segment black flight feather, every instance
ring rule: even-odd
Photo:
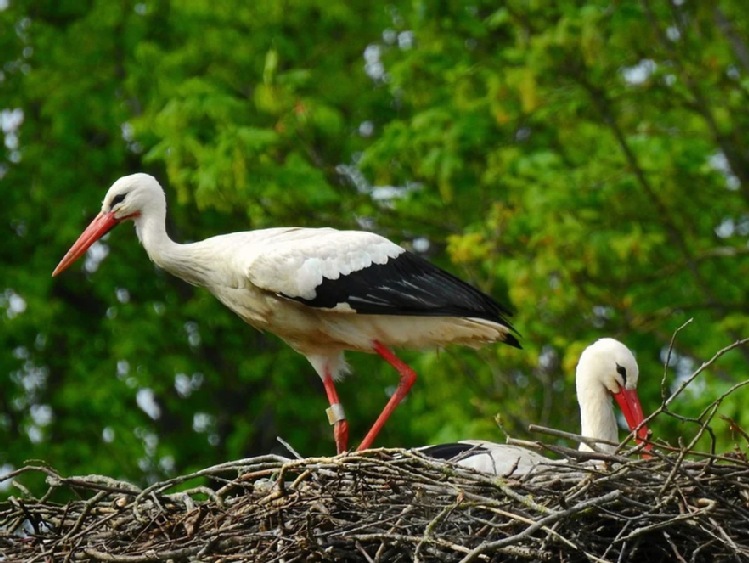
[[[477,444],[472,444],[457,442],[423,447],[416,450],[425,455],[437,459],[450,460],[459,456],[464,459],[475,455],[489,453],[487,448]]]
[[[512,313],[489,296],[451,274],[439,268],[416,254],[407,251],[381,265],[375,264],[335,279],[323,278],[322,282],[315,288],[316,296],[310,300],[301,297],[285,296],[311,307],[332,308],[340,304],[348,304],[356,313],[377,315],[437,316],[450,317],[476,317],[503,325],[515,331],[507,319]],[[520,348],[520,344],[514,335],[507,334],[504,343]]]

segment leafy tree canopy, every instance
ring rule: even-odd
[[[380,438],[380,444],[409,446],[456,438],[504,439],[493,416],[514,436],[525,437],[529,421],[577,431],[573,381],[575,361],[585,345],[602,336],[617,336],[636,351],[641,367],[641,394],[646,411],[660,404],[664,360],[673,332],[691,318],[676,340],[665,390],[726,344],[747,335],[746,301],[749,170],[747,101],[749,97],[749,22],[743,2],[526,2],[359,2],[300,0],[289,2],[35,2],[10,0],[0,12],[0,104],[3,247],[0,410],[0,465],[16,468],[29,458],[43,458],[64,473],[94,471],[143,481],[275,448],[278,434],[306,455],[333,453],[320,382],[309,364],[274,337],[254,332],[208,294],[156,270],[127,228],[113,232],[84,262],[56,280],[48,274],[98,207],[106,188],[120,175],[144,170],[161,178],[170,204],[168,231],[180,242],[225,232],[290,224],[374,229],[418,251],[512,306],[525,350],[497,346],[475,351],[403,352],[422,377]],[[375,357],[351,355],[355,375],[339,387],[356,436],[361,436],[383,404],[396,374]],[[749,348],[727,354],[671,408],[692,417],[733,384],[745,379]],[[693,435],[697,426],[662,416],[651,426],[658,437],[672,441]],[[736,393],[722,405],[721,413],[749,426],[749,415]],[[717,434],[719,448],[730,448],[735,438],[727,426]]]

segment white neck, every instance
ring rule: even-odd
[[[198,284],[203,278],[203,272],[198,268],[199,264],[186,260],[186,248],[191,245],[178,244],[171,240],[166,231],[165,224],[166,211],[165,206],[161,208],[151,208],[146,212],[134,219],[135,227],[139,240],[153,262],[162,269],[192,284]]]
[[[165,209],[149,209],[147,213],[142,214],[134,219],[135,226],[137,235],[142,245],[147,252],[152,261],[161,267],[167,269],[168,258],[172,247],[177,245],[170,238],[166,232],[165,227],[165,216],[166,210]]]
[[[578,385],[577,392],[581,415],[581,435],[591,438],[618,443],[618,427],[610,395],[601,384],[596,385],[594,381],[586,380],[590,385]],[[616,447],[598,443],[597,447],[602,451],[613,452]],[[582,451],[593,451],[593,449],[582,442],[578,448]]]

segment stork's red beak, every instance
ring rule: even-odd
[[[644,420],[644,415],[636,389],[621,389],[623,390],[613,395],[619,405],[625,417],[627,423],[631,431],[638,429],[636,436],[638,443],[642,443],[647,437],[649,431],[646,425],[640,425]],[[647,444],[644,448],[647,452],[651,449],[651,445]]]
[[[108,212],[100,212],[87,227],[68,251],[59,263],[51,275],[55,276],[62,272],[66,269],[81,256],[85,253],[90,246],[120,222],[114,215],[112,211]]]

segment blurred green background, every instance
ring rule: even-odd
[[[401,351],[421,377],[377,441],[382,446],[412,446],[461,438],[505,439],[493,419],[498,412],[513,437],[528,438],[527,423],[579,430],[573,380],[577,356],[586,345],[603,335],[620,338],[635,351],[641,366],[641,397],[646,412],[660,405],[664,373],[666,392],[720,348],[749,334],[747,284],[749,273],[749,14],[743,1],[440,1],[79,1],[0,1],[0,222],[4,234],[0,302],[0,473],[41,458],[64,474],[97,472],[143,483],[231,459],[282,450],[275,440],[280,435],[304,455],[333,455],[334,449],[321,382],[309,364],[272,335],[259,334],[205,292],[155,269],[128,226],[116,230],[64,275],[52,280],[51,271],[96,211],[108,186],[120,176],[142,170],[158,177],[168,193],[170,234],[181,243],[231,231],[286,225],[372,229],[421,253],[512,307],[525,350],[492,345],[481,350]],[[349,354],[354,373],[339,386],[355,445],[379,412],[398,380],[393,368],[374,356]],[[732,384],[747,379],[748,348],[734,350],[701,375],[671,407],[683,416],[696,416]],[[693,437],[699,426],[662,415],[651,426],[656,436],[674,443]],[[739,390],[724,402],[719,412],[749,428],[748,392]],[[743,442],[724,421],[715,419],[716,447],[726,451]],[[695,320],[678,335],[670,367],[663,366],[672,332],[690,318]]]

